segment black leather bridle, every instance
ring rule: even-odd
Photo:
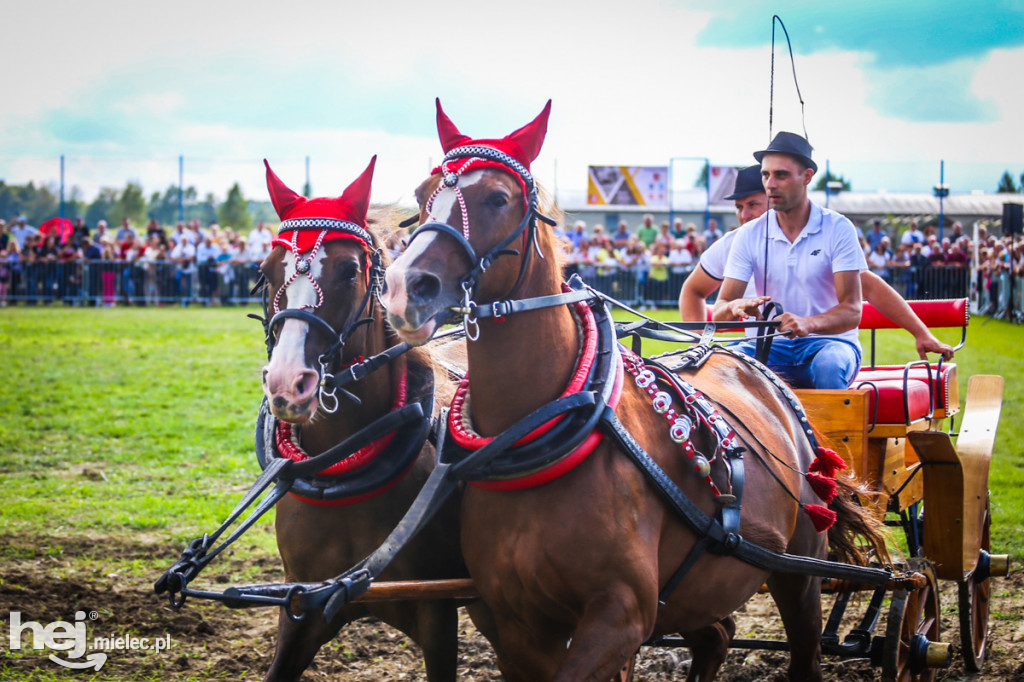
[[[533,250],[537,251],[538,257],[543,258],[536,240],[537,218],[554,227],[556,222],[539,211],[539,191],[531,172],[512,156],[490,147],[479,145],[469,145],[454,148],[446,154],[441,164],[442,188],[458,192],[459,172],[447,170],[447,164],[455,160],[465,158],[478,158],[500,164],[522,180],[527,190],[526,211],[521,221],[514,231],[482,255],[478,254],[468,239],[468,216],[463,215],[464,230],[460,231],[447,223],[432,221],[420,225],[409,240],[409,245],[419,236],[428,232],[439,232],[450,237],[456,242],[473,265],[460,279],[460,285],[464,293],[464,299],[461,307],[452,307],[451,312],[463,315],[467,335],[472,339],[476,337],[469,331],[476,326],[475,296],[481,277],[497,258],[504,255],[520,255],[520,251],[509,246],[525,233],[524,250],[519,273],[515,283],[504,298],[508,297],[517,290],[523,279]],[[426,206],[429,215],[430,199]]]
[[[359,327],[372,322],[374,301],[381,290],[384,274],[380,250],[374,247],[373,239],[368,231],[351,222],[331,219],[299,219],[282,221],[279,231],[304,230],[337,231],[352,235],[365,247],[369,268],[369,284],[359,306],[353,310],[341,331],[336,330],[331,324],[311,311],[304,308],[285,308],[270,316],[270,303],[265,275],[261,273],[261,278],[254,290],[262,290],[264,317],[249,315],[263,322],[269,360],[278,340],[278,330],[285,320],[294,319],[304,322],[331,341],[331,345],[318,356],[319,396],[321,408],[331,414],[338,409],[337,392],[357,404],[361,402],[358,397],[342,387],[358,378],[353,375],[340,382],[331,371],[340,365],[345,344]],[[389,354],[392,359],[409,348],[406,344],[399,344],[400,352]],[[301,274],[306,274],[299,264],[304,262],[297,258],[297,271]],[[333,406],[329,408],[324,399],[333,400]]]

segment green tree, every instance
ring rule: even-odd
[[[218,202],[214,194],[208,193],[202,201],[197,201],[193,206],[186,206],[185,211],[185,220],[190,221],[194,219],[205,225],[218,221],[217,212]]]
[[[840,191],[850,191],[852,188],[851,182],[843,177],[842,175],[838,176],[834,175],[831,171],[827,171],[824,175],[820,176],[817,182],[812,189],[816,191],[824,191],[828,182],[840,182],[842,186],[841,185]]]
[[[124,190],[120,192],[115,203],[108,211],[108,222],[113,225],[119,225],[124,218],[128,218],[136,226],[144,225],[147,219],[147,202],[141,186],[136,183],[128,182]]]
[[[65,209],[64,214],[66,218],[73,219],[80,216],[84,217],[88,208],[88,203],[83,199],[81,190],[78,186],[73,186],[70,191],[70,195],[65,202]],[[94,227],[94,225],[89,226]]]
[[[179,199],[178,186],[170,184],[163,194],[156,192],[152,194],[149,203],[148,216],[162,225],[174,225],[179,219]],[[194,186],[190,186],[182,192],[181,201],[183,209],[182,213],[187,221],[189,218],[189,211],[198,204],[198,193]]]
[[[95,226],[98,221],[102,219],[110,223],[109,213],[116,203],[118,199],[118,191],[113,188],[101,188],[96,198],[89,205],[85,214],[85,220],[90,226]]]
[[[1010,172],[1008,170],[1003,173],[996,190],[997,193],[1018,193],[1018,188]],[[1022,175],[1022,182],[1024,182],[1024,175]]]
[[[696,188],[704,189],[708,187],[709,171],[709,164],[705,163],[702,167],[700,172],[697,177],[694,186]]]
[[[0,180],[0,217],[9,218],[25,215],[28,223],[37,226],[44,221],[55,216],[59,215],[59,200],[52,186],[44,185],[37,187],[31,181],[26,185],[7,185]]]
[[[248,203],[243,196],[239,184],[235,183],[228,192],[227,198],[219,208],[217,214],[219,223],[224,227],[231,227],[237,231],[248,230],[252,224],[252,216],[249,210]]]

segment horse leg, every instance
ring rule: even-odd
[[[458,654],[458,615],[456,603],[451,600],[422,600],[373,605],[370,614],[402,632],[420,647],[423,657],[428,682],[454,682],[457,676]]]
[[[790,662],[788,674],[790,680],[813,682],[822,680],[821,659],[821,639],[822,625],[820,585],[820,578],[780,573],[773,573],[768,577],[767,584],[781,616],[790,647]]]
[[[707,682],[714,679],[725,660],[729,650],[729,645],[735,633],[735,619],[730,615],[714,624],[693,632],[683,633],[693,656],[687,678],[687,682]]]
[[[616,677],[652,631],[654,623],[654,614],[644,614],[634,592],[623,584],[617,589],[595,597],[588,602],[574,632],[564,661],[553,678],[554,682],[577,682],[581,681],[606,682]]]
[[[342,616],[336,617],[334,621],[327,623],[319,614],[311,613],[301,621],[292,621],[282,609],[279,616],[279,627],[275,655],[264,681],[283,682],[299,679],[322,646],[336,635],[349,620]]]
[[[416,631],[409,636],[421,647],[423,654],[428,682],[455,682],[457,676],[458,656],[458,614],[456,605],[450,600],[423,601],[417,604]]]

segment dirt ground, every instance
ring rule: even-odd
[[[220,605],[191,600],[178,612],[152,594],[151,585],[157,576],[126,571],[124,575],[104,571],[105,558],[117,557],[121,566],[166,555],[170,564],[174,548],[142,544],[130,546],[108,542],[60,540],[61,552],[52,552],[45,539],[8,536],[0,538],[6,552],[0,566],[0,614],[19,610],[23,623],[30,620],[45,624],[60,620],[71,621],[76,611],[95,612],[96,619],[88,624],[88,637],[113,636],[171,637],[172,649],[159,654],[149,651],[112,651],[99,673],[67,672],[34,650],[12,652],[7,646],[0,648],[0,680],[63,679],[65,673],[89,680],[174,680],[199,679],[260,680],[273,657],[277,609],[232,610]],[[348,627],[340,636],[324,647],[303,679],[366,682],[426,679],[416,646],[399,633],[370,618]],[[957,655],[952,668],[939,674],[941,680],[988,682],[1024,680],[1024,572],[1016,571],[994,584],[988,658],[982,675],[967,676]],[[460,681],[487,682],[501,680],[489,647],[464,614],[460,620]],[[784,680],[787,654],[734,650],[718,679],[726,681]],[[636,680],[666,682],[685,679],[689,658],[688,650],[644,648],[638,660]],[[737,637],[764,636],[782,631],[768,598],[756,597],[738,617]],[[826,679],[875,681],[880,674],[864,660],[826,659]],[[956,585],[941,586],[942,638],[958,647]],[[249,565],[267,582],[279,579],[277,557],[265,557]]]

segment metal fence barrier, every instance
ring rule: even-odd
[[[257,302],[250,292],[258,276],[258,263],[204,263],[184,268],[171,261],[139,261],[132,262],[119,261],[51,262],[8,264],[7,300],[32,305],[52,303],[93,306],[136,305],[229,305]]]
[[[118,305],[232,305],[257,302],[250,292],[258,276],[258,263],[209,262],[184,268],[170,261],[139,261],[132,262],[115,261],[8,263],[6,301],[32,305],[58,302],[69,305],[109,306]],[[1007,272],[988,282],[969,269],[924,267],[891,270],[883,276],[905,299],[959,298],[974,295],[979,311],[1010,316],[1024,308],[1024,280],[1018,278],[1013,285],[1013,306],[1009,306],[1011,285]],[[566,278],[576,273],[596,289],[630,305],[675,308],[682,285],[693,270],[693,266],[646,269],[571,265],[566,268]]]

